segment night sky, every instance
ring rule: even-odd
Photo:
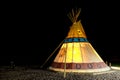
[[[79,17],[78,18],[79,20],[80,18],[82,23],[88,39],[100,56],[106,61],[114,61],[118,62],[120,61],[119,56],[119,35],[120,33],[119,28],[120,24],[119,20],[120,16],[119,7],[116,2],[112,2],[96,1],[75,0],[58,1],[54,1],[48,0],[49,1],[35,2],[4,2],[4,5],[2,6],[1,17],[2,15],[1,34],[1,45],[0,55],[1,53],[0,60],[1,64],[9,64],[9,62],[13,60],[17,64],[42,64],[67,35],[70,25],[72,24],[67,15],[71,10],[73,8],[81,8],[81,12]]]

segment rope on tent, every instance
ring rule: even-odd
[[[64,39],[58,46],[52,53],[46,60],[41,67],[42,69],[43,67],[52,56],[56,51],[62,44],[64,41]]]

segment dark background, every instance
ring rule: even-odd
[[[120,62],[119,53],[119,31],[119,25],[120,27],[119,21],[120,15],[118,2],[112,1],[105,1],[107,2],[102,1],[98,1],[94,0],[95,1],[85,0],[69,0],[61,1],[63,0],[58,1],[44,0],[45,1],[32,2],[34,1],[14,2],[6,2],[8,1],[1,3],[3,4],[1,8],[1,38],[0,61],[1,65],[9,65],[10,61],[14,61],[16,65],[37,64],[41,65],[55,49],[67,35],[70,25],[72,24],[67,15],[71,10],[73,8],[81,8],[81,12],[79,17],[78,18],[79,20],[80,18],[82,23],[88,39],[98,53],[103,59],[105,61],[111,62],[115,62],[119,63]],[[54,58],[51,58],[49,62],[47,63],[51,63]]]

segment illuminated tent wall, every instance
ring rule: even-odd
[[[72,9],[72,13],[69,14],[69,17],[72,22],[73,22],[72,26],[71,26],[67,36],[64,40],[64,41],[57,55],[54,60],[54,61],[50,67],[51,70],[59,71],[74,72],[97,72],[110,70],[110,69],[104,62],[92,46],[87,39],[85,32],[82,26],[81,21],[77,21],[77,19],[80,13],[80,9],[76,14]]]

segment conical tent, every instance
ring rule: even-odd
[[[64,41],[61,47],[60,48],[60,49],[51,66],[50,67],[51,70],[58,71],[75,72],[97,72],[110,70],[110,67],[106,65],[102,59],[98,54],[94,48],[92,46],[87,39],[86,35],[80,20],[78,22],[77,20],[79,13],[80,15],[80,10],[75,13],[72,9],[72,13],[69,14],[69,17],[73,23],[71,26],[67,36],[64,40]]]

